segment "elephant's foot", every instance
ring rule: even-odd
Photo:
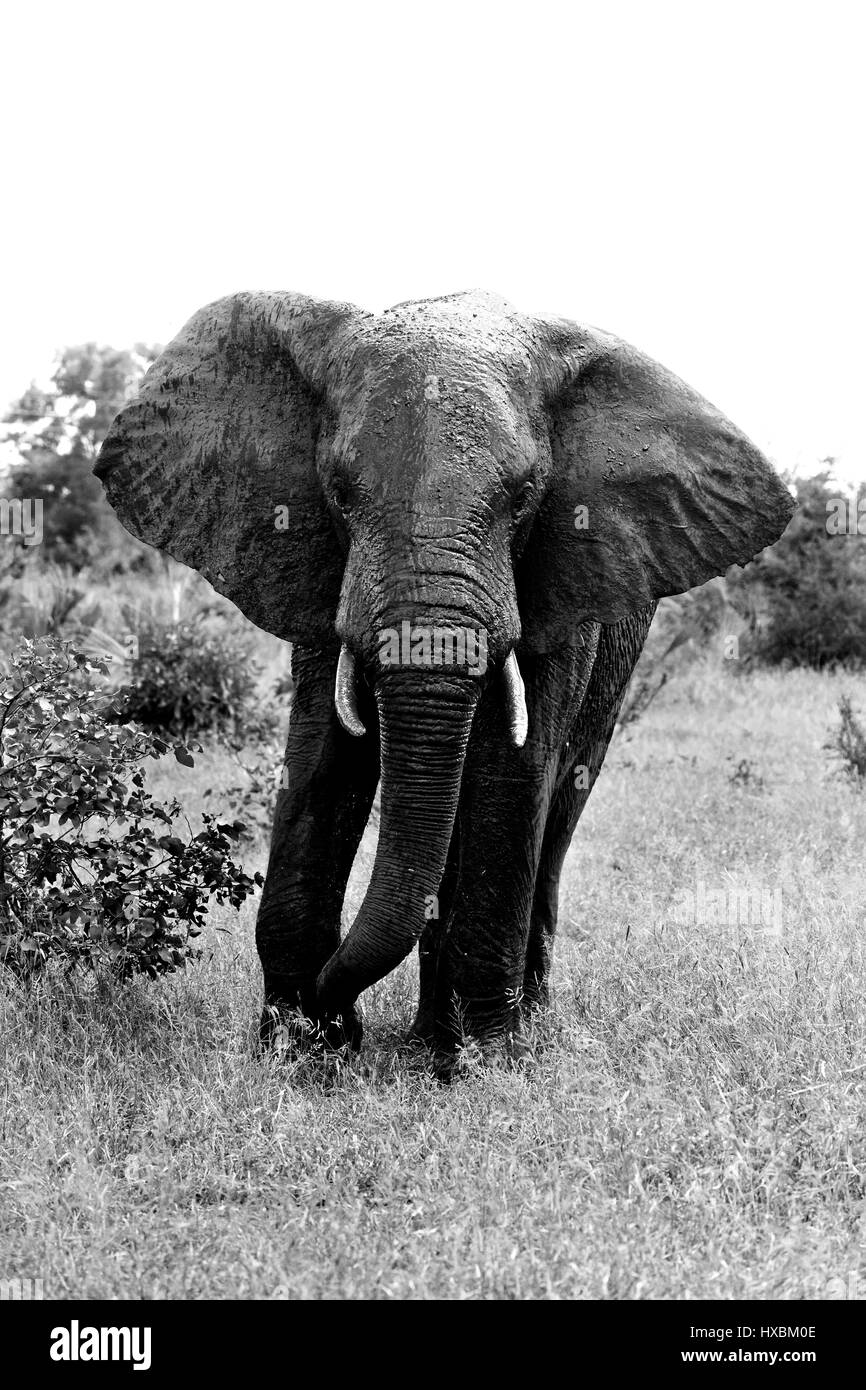
[[[523,1067],[532,1056],[532,1048],[523,1029],[521,1010],[510,1002],[506,1008],[492,1013],[480,1006],[461,1001],[460,1005],[452,1008],[447,1018],[437,1017],[433,1032],[432,1047],[435,1074],[442,1080],[451,1080],[462,1075],[471,1075],[478,1070]]]
[[[323,1017],[316,1003],[316,978],[296,979],[287,977],[266,982],[264,1005],[260,1021],[259,1036],[263,1048],[293,1056],[319,1050],[328,1052],[342,1050],[357,1051],[361,1044],[363,1029],[360,1017],[354,1005],[336,1017]]]
[[[362,1022],[355,1011],[350,1017],[339,1017],[334,1020],[309,1019],[298,1010],[288,1011],[273,1005],[264,1005],[258,1030],[263,1049],[293,1056],[317,1051],[336,1052],[345,1049],[354,1053],[360,1048],[363,1032]]]
[[[420,1004],[414,1021],[406,1036],[406,1042],[422,1044],[430,1049],[434,1046],[436,1035],[436,1028],[435,1017],[432,1005]]]
[[[467,1038],[456,1047],[434,1046],[432,1050],[432,1065],[434,1074],[440,1081],[448,1083],[489,1070],[503,1070],[526,1069],[533,1057],[533,1051],[523,1035],[511,1032],[500,1036],[481,1039]]]
[[[540,980],[535,977],[525,983],[520,1005],[521,1018],[527,1022],[534,1016],[548,1008],[550,1004],[550,989],[548,979]]]

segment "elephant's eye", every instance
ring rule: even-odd
[[[517,489],[513,496],[512,503],[512,514],[516,519],[523,514],[528,506],[534,493],[534,488],[531,481],[526,481]]]
[[[351,487],[347,479],[341,478],[335,478],[332,484],[331,495],[332,505],[343,515],[347,509],[350,501]]]

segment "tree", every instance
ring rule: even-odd
[[[126,534],[105,499],[102,487],[91,471],[100,446],[116,413],[133,393],[143,373],[158,354],[159,348],[139,344],[126,351],[90,343],[64,349],[60,354],[47,391],[32,384],[4,417],[6,440],[12,443],[18,459],[10,466],[3,491],[8,498],[42,499],[42,552],[47,558],[79,568],[86,563],[95,563],[104,572],[138,563],[150,553]]]

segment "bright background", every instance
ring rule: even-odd
[[[524,310],[550,312],[605,327],[652,353],[719,405],[782,465],[809,472],[825,454],[837,456],[842,477],[865,475],[862,414],[864,52],[854,4],[700,3],[594,4],[380,3],[120,3],[42,4],[29,0],[3,21],[2,164],[0,408],[49,371],[56,348],[92,339],[124,348],[137,341],[168,341],[197,307],[232,290],[285,288],[380,310],[392,302],[473,287],[496,290]]]

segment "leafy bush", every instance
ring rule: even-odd
[[[854,712],[849,695],[841,695],[838,705],[840,717],[839,724],[832,730],[830,739],[823,745],[838,761],[840,765],[839,769],[842,773],[860,786],[866,784],[866,730]]]
[[[798,509],[782,538],[749,565],[730,584],[734,604],[749,610],[751,630],[744,655],[761,663],[823,668],[841,665],[856,667],[866,664],[866,521],[863,535],[853,526],[834,534],[833,521],[838,504],[843,503],[846,519],[856,518],[862,490],[850,498],[844,497],[826,471],[796,483]]]
[[[273,736],[275,721],[274,711],[262,707],[258,684],[259,666],[251,656],[248,643],[222,626],[185,622],[167,624],[147,619],[142,629],[135,634],[138,650],[131,660],[128,680],[119,693],[119,706],[123,718],[136,720],[149,730],[180,738],[214,735],[238,744]]]
[[[205,802],[212,798],[229,806],[242,820],[244,828],[240,838],[246,842],[267,841],[272,825],[277,793],[281,785],[287,785],[287,774],[281,750],[276,741],[265,741],[242,753],[234,749],[234,758],[244,777],[243,781],[220,790],[208,789],[202,794]]]
[[[0,682],[0,961],[27,974],[54,958],[71,967],[107,963],[121,978],[140,972],[153,977],[184,965],[187,958],[199,954],[191,943],[201,933],[209,900],[240,906],[262,876],[248,877],[229,854],[243,827],[205,814],[201,833],[179,837],[174,824],[183,814],[179,802],[159,803],[145,789],[144,758],[165,755],[170,747],[163,739],[128,724],[116,724],[104,680],[107,667],[53,638],[22,642]],[[193,758],[183,745],[176,746],[175,757],[191,766]]]

